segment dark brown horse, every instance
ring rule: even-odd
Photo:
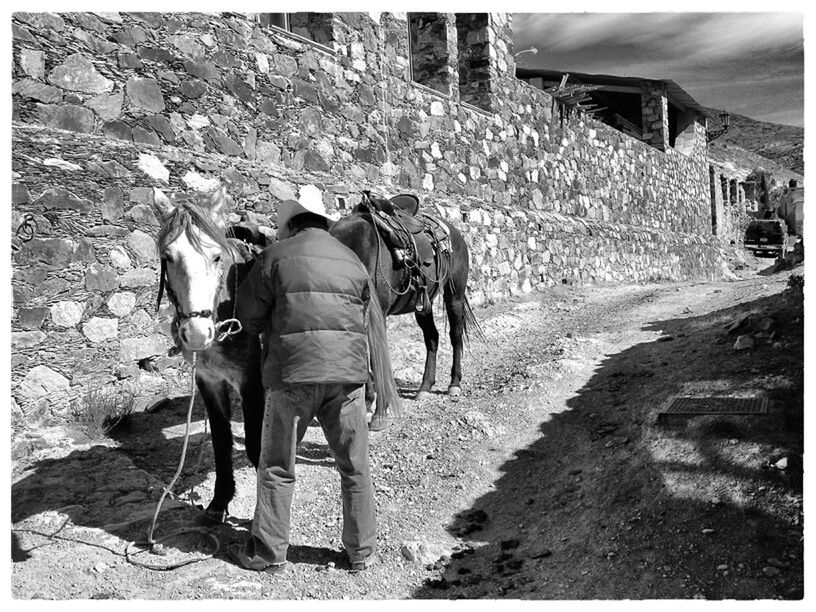
[[[469,270],[469,251],[461,233],[453,224],[440,220],[449,233],[447,252],[434,252],[431,266],[407,266],[395,267],[393,257],[372,220],[371,204],[380,205],[387,203],[374,197],[370,203],[366,200],[349,215],[335,222],[329,232],[357,254],[373,279],[380,302],[386,315],[399,315],[413,313],[423,333],[426,350],[426,357],[422,381],[416,395],[417,400],[429,397],[435,382],[439,333],[434,321],[432,301],[441,290],[449,322],[453,357],[448,394],[453,397],[461,396],[461,363],[464,340],[469,330],[482,334],[466,296],[467,281]],[[409,284],[410,274],[419,275],[426,280],[427,302],[416,288]],[[383,429],[387,423],[382,414],[375,413],[370,425],[371,429]],[[420,244],[421,237],[417,237],[418,250],[431,248],[429,244]]]

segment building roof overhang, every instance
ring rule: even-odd
[[[651,79],[639,77],[625,77],[613,75],[601,75],[536,68],[526,68],[516,67],[516,77],[525,80],[538,77],[542,79],[546,87],[552,85],[558,85],[565,74],[569,74],[568,83],[575,84],[597,85],[601,91],[608,91],[624,93],[640,93],[643,89],[644,85],[650,82],[659,82],[665,86],[669,101],[683,110],[690,110],[706,117],[710,116],[709,112],[681,87],[674,81],[670,79]]]

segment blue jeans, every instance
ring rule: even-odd
[[[301,384],[267,390],[259,464],[257,472],[257,492],[256,507],[251,531],[255,555],[270,563],[285,562],[289,543],[290,509],[295,482],[296,449],[312,419],[316,417],[321,425],[341,477],[341,490],[343,517],[342,542],[352,563],[372,561],[376,545],[376,521],[368,452],[368,432],[363,384]]]

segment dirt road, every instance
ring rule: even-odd
[[[181,447],[186,405],[183,397],[163,410],[135,415],[114,440],[90,442],[66,427],[14,433],[12,496],[12,594],[17,599],[247,598],[309,599],[500,598],[528,599],[733,598],[801,598],[803,591],[802,493],[803,325],[801,298],[786,287],[790,273],[766,274],[772,260],[750,259],[731,282],[561,288],[476,310],[489,341],[471,343],[465,353],[464,395],[456,403],[440,393],[422,404],[405,399],[406,415],[373,438],[371,451],[379,524],[379,564],[355,577],[340,569],[339,479],[319,428],[310,429],[300,451],[289,568],[276,576],[243,571],[226,560],[224,547],[245,537],[254,504],[254,476],[240,446],[236,450],[238,492],[229,523],[211,530],[222,546],[217,556],[171,571],[155,571],[129,564],[123,553],[129,541],[144,539],[162,485],[172,478]],[[767,416],[708,416],[668,425],[656,425],[656,417],[677,394],[768,398]],[[424,348],[411,318],[389,321],[396,373],[407,399],[420,381]],[[211,452],[207,446],[199,472],[193,469],[203,433],[202,410],[197,408],[187,473],[177,490],[188,490],[204,504],[212,491]],[[157,536],[197,523],[197,511],[187,503],[175,502],[160,514]],[[169,541],[170,559],[187,559],[210,542],[197,533]],[[441,350],[438,389],[446,388],[451,353],[446,343]],[[753,348],[734,349],[739,337],[750,337]]]

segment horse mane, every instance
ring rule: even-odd
[[[216,223],[202,206],[193,200],[179,202],[174,210],[165,217],[164,222],[158,233],[157,242],[160,251],[167,245],[179,237],[183,231],[192,245],[200,253],[204,253],[200,234],[204,234],[225,250],[230,251],[231,247],[225,230]],[[199,232],[192,231],[195,227]]]

